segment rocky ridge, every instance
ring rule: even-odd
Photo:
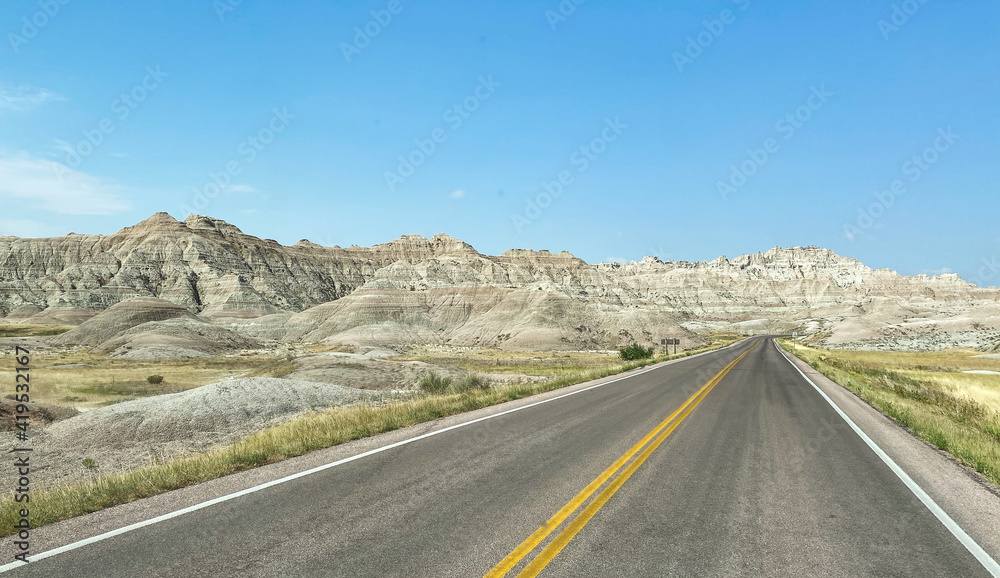
[[[112,235],[76,235],[47,239],[0,238],[0,316],[21,322],[61,322],[81,325],[57,341],[84,344],[121,355],[161,356],[178,347],[188,355],[216,353],[219,348],[254,347],[272,340],[372,344],[394,347],[414,343],[442,343],[520,348],[609,348],[631,340],[655,344],[662,337],[681,337],[693,345],[713,330],[752,333],[798,330],[812,334],[829,345],[933,347],[950,342],[942,335],[962,333],[961,343],[992,347],[1000,324],[1000,290],[977,288],[954,275],[905,277],[887,269],[872,269],[857,261],[817,247],[775,248],[765,252],[696,263],[648,258],[638,262],[589,264],[569,254],[515,249],[494,257],[481,254],[468,244],[443,234],[428,239],[412,234],[374,247],[324,247],[305,240],[290,246],[248,235],[224,221],[194,214],[181,222],[162,212]]]

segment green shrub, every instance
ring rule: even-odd
[[[619,350],[619,355],[622,360],[629,361],[647,359],[653,357],[654,353],[654,348],[652,347],[646,348],[634,342]]]
[[[428,373],[421,378],[419,382],[419,389],[425,392],[435,394],[442,394],[447,392],[452,383],[452,378],[448,377],[441,377],[434,373]]]
[[[488,381],[478,374],[473,373],[469,373],[464,376],[462,380],[455,384],[453,389],[458,393],[470,391],[483,391],[491,389]]]
[[[160,375],[151,375],[147,377],[147,381],[149,384],[156,385],[160,384],[164,381],[164,377]]]

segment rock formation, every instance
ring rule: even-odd
[[[366,343],[394,346],[416,343],[445,343],[527,349],[611,348],[632,340],[654,344],[664,337],[681,337],[691,346],[713,331],[753,333],[799,330],[815,335],[829,345],[861,347],[995,346],[1000,340],[1000,290],[977,288],[954,275],[905,277],[886,269],[874,270],[853,259],[816,247],[796,247],[704,262],[662,261],[649,257],[638,262],[589,264],[565,252],[510,250],[498,256],[483,256],[468,244],[443,234],[429,239],[411,234],[375,247],[323,247],[304,240],[290,247],[254,237],[223,221],[193,214],[182,223],[162,213],[111,235],[72,235],[48,239],[0,238],[0,315],[14,321],[83,324],[58,339],[61,344],[78,343],[123,355],[156,356],[177,348],[188,355],[256,345],[263,340]]]

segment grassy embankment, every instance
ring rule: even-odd
[[[287,357],[270,354],[259,354],[191,359],[149,360],[136,360],[113,358],[83,349],[73,349],[68,351],[50,350],[31,352],[32,372],[36,377],[32,383],[31,398],[33,402],[83,409],[99,407],[129,399],[182,391],[234,377],[251,376],[280,377],[294,371],[296,363]],[[0,383],[14,383],[14,355],[1,355],[0,360]],[[153,374],[164,376],[163,383],[151,384],[146,379]]]
[[[629,363],[611,362],[604,367],[582,372],[567,372],[544,382],[515,384],[443,395],[427,395],[379,406],[364,405],[335,408],[301,417],[250,436],[232,445],[206,453],[132,471],[103,476],[87,482],[35,492],[31,496],[31,518],[34,526],[40,526],[246,470],[354,440],[457,414],[612,375],[670,359],[683,357],[729,345],[733,340],[723,339],[701,349]],[[9,535],[16,521],[16,510],[12,495],[0,498],[0,535]],[[520,372],[524,367],[491,365],[492,372],[502,368]]]
[[[30,324],[0,323],[0,338],[15,337],[49,336],[62,334],[72,329],[72,326],[44,325]]]
[[[964,373],[968,371],[1000,372],[1000,358],[978,357],[982,353],[974,350],[952,350],[933,352],[896,352],[824,350],[796,345],[795,354],[825,375],[853,392],[924,440],[949,453],[962,463],[978,471],[994,483],[1000,485],[1000,375],[985,373]],[[782,346],[789,350],[789,340],[783,340]]]

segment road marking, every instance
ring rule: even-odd
[[[498,578],[504,576],[520,562],[553,532],[638,453],[643,452],[571,522],[518,576],[536,576],[572,539],[656,449],[684,420],[724,377],[747,355],[759,345],[759,341],[725,367],[676,410],[564,506],[559,511],[486,574],[484,578]],[[645,447],[655,438],[653,443]]]
[[[31,562],[35,562],[171,519],[282,484],[373,455],[464,427],[562,399],[641,375],[664,367],[733,348],[743,344],[745,339],[725,347],[658,364],[641,371],[544,400],[461,423],[380,447],[307,470],[226,495],[104,533],[28,557],[28,562],[15,561],[0,566],[0,573],[7,572]]]
[[[1000,578],[1000,565],[970,536],[882,449],[819,387],[788,357],[775,340],[772,340],[776,348],[789,363],[833,408],[875,453],[897,476],[911,491],[966,548],[983,566],[994,578]]]

